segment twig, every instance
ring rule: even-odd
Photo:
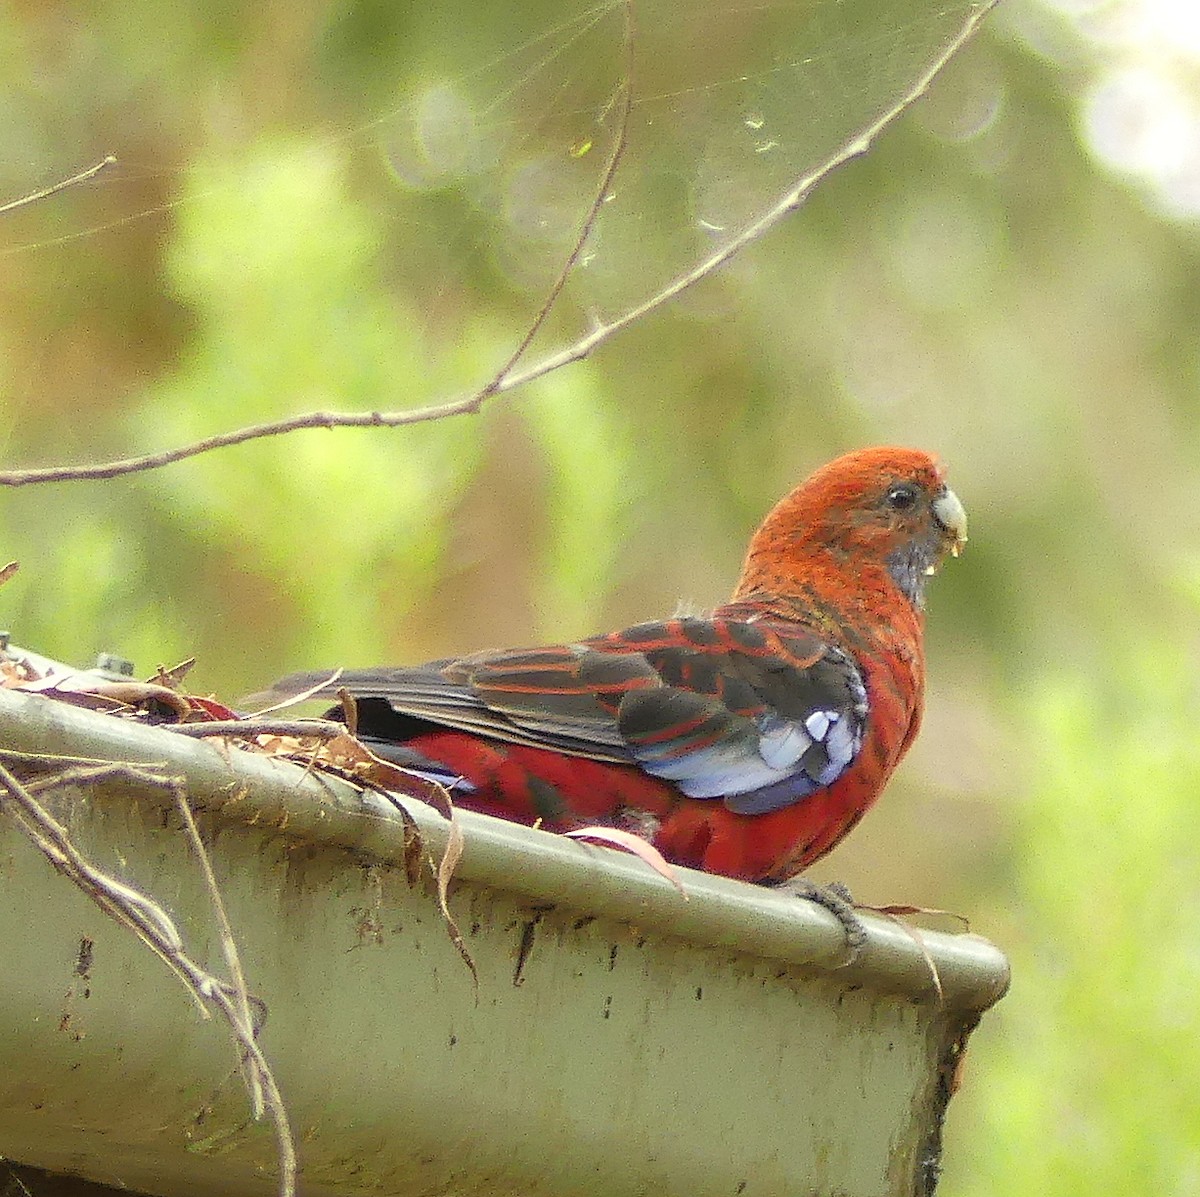
[[[106,479],[163,467],[214,450],[262,438],[313,428],[370,427],[394,427],[424,422],[477,411],[481,401],[476,393],[467,398],[436,406],[401,412],[356,412],[352,413],[314,412],[249,426],[226,433],[217,434],[178,448],[98,464],[8,471],[0,471],[0,485],[19,486],[34,483]]]
[[[341,706],[344,729],[350,738],[357,739],[359,714],[357,699],[346,687],[339,687],[337,691],[337,697]]]
[[[0,206],[0,215],[42,200],[73,186],[89,181],[107,167],[116,163],[117,159],[112,155],[107,155],[104,159],[91,167],[63,181]]]
[[[249,994],[227,911],[209,857],[181,783],[172,783],[170,787],[193,849],[201,866],[219,930],[222,950],[229,968],[241,1018],[241,1026],[253,1035],[254,1021],[251,1015]],[[256,1120],[262,1117],[264,1104],[261,1080],[248,1058],[243,1056],[243,1076],[250,1095],[253,1115]]]
[[[621,102],[615,143],[597,189],[574,242],[545,300],[521,341],[495,376],[475,397],[479,404],[504,389],[504,383],[531,345],[551,313],[581,257],[609,194],[618,169],[627,147],[633,94],[634,37],[633,0],[625,0],[625,29],[624,33],[625,73],[621,88]]]
[[[247,739],[260,735],[270,735],[309,738],[332,739],[347,732],[343,723],[327,720],[260,720],[252,716],[242,720],[226,720],[180,724],[165,724],[159,725],[165,730],[194,738],[229,736]]]
[[[563,267],[523,338],[491,380],[477,392],[453,402],[404,412],[378,412],[356,413],[314,412],[218,434],[179,448],[106,463],[0,472],[0,485],[17,486],[39,482],[99,480],[155,469],[204,453],[254,440],[311,428],[360,427],[394,427],[440,419],[459,414],[476,414],[488,398],[511,388],[510,375],[547,320],[581,256],[605,202],[626,147],[632,103],[632,79],[625,78],[617,138],[602,178]],[[629,70],[632,63],[632,0],[626,0],[626,57]]]
[[[287,697],[253,713],[253,718],[259,718],[300,704],[322,693],[331,687],[342,675],[343,669],[339,667],[328,676],[301,692]]]
[[[618,333],[657,310],[711,274],[766,233],[800,205],[820,179],[866,151],[876,136],[896,115],[925,92],[933,78],[970,35],[997,0],[985,0],[935,62],[895,104],[803,178],[761,216],[698,265],[612,321],[602,322],[568,347],[552,353],[519,371],[514,368],[533,340],[561,292],[564,279],[560,276],[530,329],[504,366],[485,386],[463,397],[419,408],[388,412],[311,412],[210,436],[172,449],[102,463],[0,471],[0,485],[15,487],[35,483],[107,479],[162,467],[221,448],[305,429],[355,427],[400,427],[478,413],[488,399],[515,390],[564,367],[584,359]],[[596,217],[593,203],[562,273],[567,275],[576,263]],[[618,140],[598,193],[601,204],[626,146],[623,134]],[[627,87],[624,106],[633,101]],[[631,5],[627,2],[627,38]]]
[[[297,1166],[295,1148],[286,1109],[272,1071],[257,1042],[256,1031],[235,947],[230,958],[232,937],[207,857],[185,800],[183,783],[132,765],[111,763],[100,766],[67,770],[37,783],[39,790],[118,779],[169,791],[176,799],[198,852],[221,927],[222,942],[236,981],[232,987],[202,968],[184,951],[182,938],[173,921],[158,903],[96,868],[73,844],[65,828],[35,799],[32,788],[22,784],[7,768],[0,764],[0,808],[11,814],[20,829],[57,870],[74,882],[99,908],[144,942],[181,980],[206,1018],[212,1005],[228,1023],[243,1052],[243,1064],[259,1088],[250,1087],[257,1118],[264,1107],[271,1115],[276,1133],[280,1197],[294,1197]]]
[[[111,765],[111,761],[99,758],[43,753],[31,753],[0,747],[0,760],[44,768],[62,769],[68,766],[94,767]],[[164,760],[160,762],[141,762],[140,767],[144,769],[167,768],[170,762]]]
[[[0,784],[16,804],[15,817],[20,827],[59,871],[65,873],[99,905],[138,934],[170,961],[182,949],[182,939],[172,920],[158,905],[95,867],[74,847],[65,828],[46,812],[33,796],[32,788],[24,787],[4,766],[0,764]],[[111,765],[66,770],[53,779],[42,779],[37,785],[38,789],[53,788],[76,783],[85,784],[111,772]],[[163,779],[147,773],[160,786]]]
[[[19,1188],[24,1197],[35,1197],[24,1183],[19,1174],[16,1172],[12,1163],[0,1156],[0,1161],[4,1162],[8,1172],[10,1180],[16,1184]]]

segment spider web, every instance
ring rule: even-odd
[[[470,27],[474,7],[450,0],[429,16],[430,47],[416,50],[400,81],[403,103],[374,129],[397,192],[438,197],[440,220],[458,210],[437,289],[468,276],[467,261],[482,264],[531,298],[543,295],[573,244],[621,136],[622,158],[564,297],[576,320],[612,321],[741,238],[803,180],[818,175],[898,105],[989,5],[964,3],[935,6],[911,0],[783,0],[755,5],[638,0],[629,23],[623,3],[583,6],[549,30],[512,28],[508,44],[483,67],[470,64],[473,41],[447,45],[445,27]],[[622,130],[621,115],[625,88],[629,88],[629,124]],[[558,337],[579,333],[559,322]]]
[[[444,342],[476,339],[483,311],[488,340],[518,346],[578,243],[589,212],[596,217],[556,304],[520,366],[584,339],[592,328],[624,324],[688,278],[715,270],[724,254],[764,234],[830,168],[866,146],[870,136],[900,110],[991,6],[994,0],[775,0],[742,6],[723,0],[644,0],[479,6],[474,0],[439,0],[407,9],[397,21],[404,34],[370,50],[376,85],[399,100],[365,122],[344,111],[371,105],[370,87],[315,39],[306,64],[327,68],[328,77],[295,81],[295,108],[277,123],[306,131],[293,140],[295,155],[327,150],[345,167],[364,206],[380,215],[378,253],[393,287]],[[251,196],[223,219],[233,228],[259,203],[280,203],[279,222],[287,222],[289,197],[257,199],[253,173],[238,166],[246,145],[266,145],[275,133],[267,117],[255,128],[245,78],[227,102],[241,102],[241,127],[222,150],[220,121],[199,104],[172,115],[182,133],[166,144],[185,171],[111,145],[120,163],[64,200],[38,204],[5,218],[6,256],[31,251],[79,252],[76,242],[108,233],[131,244],[220,193]],[[498,365],[466,354],[456,373],[417,371],[409,403],[433,403],[459,387],[477,388]],[[94,151],[67,148],[90,132],[86,119],[61,114],[58,160],[81,166]],[[236,266],[237,238],[207,253],[218,273]],[[64,176],[47,161],[40,179],[5,184],[10,193]],[[89,86],[87,73],[73,77],[72,96]],[[313,111],[334,131],[314,135]]]

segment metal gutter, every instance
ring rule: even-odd
[[[450,901],[479,970],[478,1000],[426,885],[406,884],[401,822],[388,803],[298,765],[0,689],[0,747],[12,751],[155,764],[186,779],[241,946],[250,986],[270,1010],[261,1045],[273,1063],[295,1126],[305,1194],[455,1194],[771,1196],[794,1192],[878,1197],[929,1192],[950,1074],[967,1032],[1008,985],[1005,957],[978,936],[920,933],[942,983],[939,1001],[923,949],[897,925],[868,916],[869,942],[856,963],[842,969],[843,931],[829,913],[794,897],[681,869],[687,901],[639,860],[462,811],[465,842]],[[0,1157],[163,1194],[272,1192],[273,1145],[267,1128],[250,1124],[227,1032],[198,1018],[195,1007],[160,963],[59,877],[0,816]],[[159,791],[111,787],[73,794],[54,808],[83,850],[170,909],[194,954],[222,972],[207,896],[169,800]],[[443,818],[416,800],[405,800],[430,853],[439,855],[447,836]],[[77,971],[83,941],[91,942],[87,980]]]

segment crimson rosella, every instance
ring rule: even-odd
[[[732,600],[705,617],[679,616],[552,647],[483,652],[417,666],[343,672],[327,690],[346,688],[357,700],[358,733],[381,755],[452,785],[456,804],[555,831],[603,824],[642,834],[670,861],[745,880],[777,882],[790,878],[835,847],[874,802],[916,735],[924,706],[923,594],[928,576],[966,541],[966,515],[936,459],[920,451],[886,447],[849,453],[818,470],[777,504],[754,534]],[[309,672],[277,682],[275,693],[296,693],[318,683],[322,674]]]

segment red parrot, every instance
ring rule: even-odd
[[[357,699],[358,733],[378,753],[452,786],[457,805],[558,831],[603,824],[642,834],[670,861],[751,882],[784,882],[833,849],[873,804],[919,730],[924,693],[923,600],[925,584],[948,552],[957,555],[966,539],[966,515],[936,459],[920,451],[885,446],[846,454],[820,469],[777,504],[754,534],[732,600],[705,617],[676,617],[556,646],[487,652],[415,666],[343,672],[329,689],[345,688]],[[297,693],[319,682],[322,674],[308,672],[276,683],[275,693]]]

